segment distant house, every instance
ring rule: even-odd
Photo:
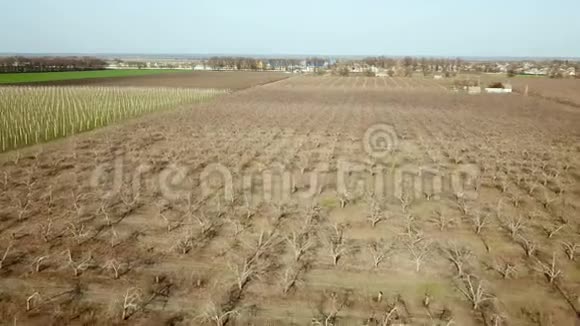
[[[468,94],[472,95],[481,94],[482,92],[482,90],[480,86],[467,86],[467,90]]]
[[[484,89],[486,93],[497,94],[501,94],[512,93],[512,88],[511,84],[494,83]]]

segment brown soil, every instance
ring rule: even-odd
[[[554,102],[517,96],[470,96],[451,93],[429,80],[394,78],[297,77],[233,93],[208,104],[159,114],[0,157],[0,258],[11,245],[0,273],[0,320],[25,325],[62,324],[217,325],[207,315],[217,309],[227,325],[325,325],[379,325],[391,311],[391,325],[452,325],[492,325],[500,319],[503,325],[573,325],[577,319],[580,278],[577,262],[569,259],[562,243],[578,243],[580,192],[579,113]],[[465,186],[465,193],[406,185],[401,196],[395,196],[395,183],[387,183],[383,198],[371,182],[381,175],[387,180],[398,174],[410,177],[428,169],[440,173],[446,186],[455,172],[467,166],[477,166],[481,176]],[[399,146],[385,157],[373,158],[364,150],[365,131],[379,122],[394,128]],[[289,199],[283,201],[275,190],[271,202],[263,202],[272,192],[262,186],[272,169],[274,190],[285,183],[274,172],[282,165],[293,177]],[[453,244],[472,252],[465,260],[461,277],[448,256]],[[476,288],[480,280],[486,299],[474,310],[466,288],[467,274]],[[233,202],[222,196],[223,185],[214,170],[231,172],[235,196]],[[348,191],[339,193],[337,175],[345,161],[357,169],[344,174]],[[558,275],[552,284],[539,269],[554,257]],[[310,244],[296,260],[291,244],[295,236]],[[321,178],[312,198],[307,197],[312,172],[318,170]],[[127,321],[121,319],[125,294],[138,294],[127,309]],[[385,257],[375,268],[371,248],[384,248]],[[373,227],[369,220],[375,206],[385,216]],[[535,242],[537,250],[528,257],[522,247],[525,240]],[[477,216],[488,218],[478,235],[474,229]],[[516,268],[506,279],[500,273],[508,263]],[[120,272],[117,280],[110,265],[113,259]],[[522,224],[511,236],[510,221]],[[414,253],[424,258],[418,272]],[[26,298],[38,292],[30,301],[30,311],[26,312]],[[340,252],[336,266],[330,254]],[[34,262],[43,257],[38,273]],[[121,180],[115,188],[115,174]],[[439,216],[448,222],[443,228]]]

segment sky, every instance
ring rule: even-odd
[[[476,1],[454,0],[358,0],[354,1],[332,0],[293,0],[289,1],[243,0],[106,0],[90,1],[68,0],[0,0],[0,53],[119,53],[170,54],[351,55],[361,55],[474,57],[580,57],[580,0],[496,0]]]

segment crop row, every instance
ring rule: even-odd
[[[139,116],[143,114],[166,109],[174,108],[181,105],[199,103],[228,92],[226,90],[206,89],[137,88],[93,87],[0,87],[0,152],[3,152],[64,137],[102,127],[122,120]]]

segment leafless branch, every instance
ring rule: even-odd
[[[1,260],[0,258],[0,271],[3,267],[3,265],[7,258],[9,253],[13,246],[13,245],[14,244],[10,243],[5,250],[3,255],[2,258]]]
[[[463,281],[465,289],[460,287],[459,289],[466,297],[472,304],[472,307],[475,311],[479,309],[482,303],[492,299],[491,295],[489,295],[483,286],[483,282],[481,280],[477,280],[474,276],[468,274],[464,276]]]
[[[124,296],[122,315],[122,320],[126,320],[137,311],[140,307],[142,300],[142,292],[140,289],[133,287],[134,288],[129,288],[126,292]]]
[[[378,268],[381,263],[385,259],[387,255],[390,250],[390,246],[386,245],[384,241],[380,240],[382,241],[373,241],[368,245],[368,249],[371,256],[373,260],[373,266],[374,268]]]
[[[538,264],[537,270],[545,275],[548,279],[550,284],[553,284],[556,279],[560,276],[562,272],[561,271],[556,265],[556,257],[555,253],[553,253],[551,262],[550,264],[546,264],[539,260],[537,262],[537,266]]]
[[[36,301],[41,301],[41,297],[39,292],[35,292],[27,298],[26,303],[26,311],[30,311],[33,307],[33,305],[36,298]]]
[[[521,246],[522,246],[526,253],[527,257],[533,257],[535,253],[537,248],[537,244],[533,240],[529,240],[527,239],[523,236],[519,236]]]
[[[453,263],[457,270],[458,276],[462,276],[464,273],[463,267],[472,256],[472,252],[464,247],[458,247],[457,243],[452,242],[446,250],[447,254],[449,260]]]
[[[578,248],[580,248],[580,245],[574,242],[562,242],[563,247],[564,245],[565,252],[568,257],[571,261],[574,261]]]

